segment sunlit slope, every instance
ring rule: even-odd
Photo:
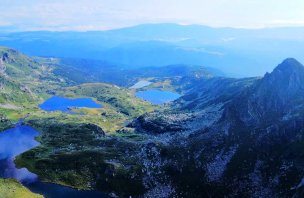
[[[16,181],[11,179],[0,179],[0,198],[43,198],[43,196],[36,194],[35,194],[31,192]]]

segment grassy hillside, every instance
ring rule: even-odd
[[[33,57],[29,57],[17,51],[8,48],[0,47],[0,119],[0,130],[4,130],[23,117],[27,116],[31,119],[42,118],[54,118],[61,122],[93,123],[101,127],[107,132],[113,132],[121,128],[127,120],[138,116],[146,112],[152,111],[154,107],[148,103],[136,98],[130,90],[107,84],[100,83],[90,84],[84,84],[72,87],[68,87],[77,84],[73,79],[73,72],[64,73],[64,76],[57,72],[59,68],[65,67],[59,59]],[[73,110],[78,114],[70,115],[58,112],[47,113],[41,110],[36,106],[52,95],[63,95],[69,97],[90,97],[98,102],[103,104],[104,108],[96,109],[83,108]],[[86,76],[88,82],[90,77],[87,73],[82,73],[81,77]],[[93,64],[94,67],[98,67],[99,62]]]
[[[18,83],[22,85],[23,89],[30,90],[35,93],[42,94],[50,92],[50,91],[59,87],[68,85],[71,82],[66,78],[62,77],[53,73],[54,68],[49,65],[43,63],[43,58],[39,59],[32,58],[25,55],[15,50],[3,47],[0,47],[0,71],[2,75],[7,77],[13,81]]]
[[[1,131],[11,126],[13,122],[16,122],[27,114],[35,109],[38,102],[42,99],[30,91],[31,90],[23,86],[18,82],[13,80],[7,76],[0,74],[0,129]]]
[[[103,105],[103,108],[78,108],[71,110],[76,114],[68,114],[57,111],[58,112],[46,112],[39,110],[31,112],[26,120],[34,120],[39,119],[44,120],[55,119],[59,123],[92,123],[102,128],[107,133],[111,133],[113,134],[124,126],[126,122],[147,112],[153,111],[156,107],[147,102],[141,100],[134,96],[132,91],[112,85],[100,83],[93,84],[84,84],[77,86],[64,88],[61,90],[56,92],[56,94],[71,98],[88,97]]]
[[[21,84],[9,78],[4,76],[0,76],[0,90],[1,88],[0,97],[0,104],[4,104],[8,103],[17,105],[18,104],[25,104],[34,102],[37,98],[37,96],[31,92],[32,91],[28,89]]]
[[[0,198],[43,198],[43,196],[30,192],[27,188],[23,187],[20,183],[14,180],[10,179],[0,179]]]
[[[84,84],[77,86],[67,88],[62,92],[65,96],[72,97],[80,96],[85,97],[91,97],[96,98],[98,102],[110,104],[116,111],[131,117],[135,117],[140,115],[148,111],[153,110],[152,106],[148,103],[134,96],[134,95],[130,90],[113,85],[101,83],[96,83],[92,84]]]
[[[42,102],[42,98],[33,92],[39,89],[34,88],[35,84],[36,78],[39,79],[38,74],[40,70],[39,64],[33,61],[28,57],[14,50],[6,48],[1,47],[0,50],[0,119],[0,129],[1,131],[10,127],[21,118],[25,116],[34,109],[35,109],[40,100]]]

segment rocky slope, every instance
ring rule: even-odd
[[[304,141],[303,134],[304,74],[304,67],[294,59],[286,59],[271,73],[260,79],[245,79],[241,80],[227,79],[212,79],[190,90],[186,95],[172,105],[176,109],[144,115],[137,119],[131,126],[136,127],[138,132],[153,134],[154,138],[160,142],[152,145],[150,149],[158,152],[154,158],[143,157],[145,163],[157,164],[158,175],[152,170],[150,174],[155,176],[155,188],[157,182],[170,183],[171,194],[180,197],[232,197],[236,196],[247,197],[303,197],[303,182],[304,171],[302,158]],[[194,117],[199,112],[200,118]],[[159,177],[159,175],[166,175],[166,177]]]
[[[285,120],[299,116],[303,113],[304,108],[303,104],[304,98],[304,67],[294,59],[287,59],[276,67],[272,73],[268,73],[259,81],[235,100],[234,105],[238,109],[241,119],[249,125],[251,124],[255,126],[263,123],[265,124],[278,121]]]
[[[189,131],[194,131],[210,125],[216,121],[221,117],[225,105],[230,102],[234,97],[256,81],[258,79],[256,78],[236,79],[220,77],[218,77],[207,79],[203,78],[196,81],[187,87],[185,95],[180,98],[176,101],[160,112],[154,112],[143,115],[128,126],[137,128],[141,132],[145,131],[147,132],[160,133],[184,131],[191,130]]]

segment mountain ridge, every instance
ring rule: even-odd
[[[152,24],[107,31],[83,32],[29,32],[7,33],[1,35],[0,45],[4,45],[18,49],[29,55],[49,57],[78,58],[95,59],[127,65],[126,67],[132,66],[136,63],[138,67],[146,67],[154,64],[158,66],[170,64],[203,64],[210,67],[215,67],[227,73],[247,77],[261,75],[273,69],[273,65],[284,58],[288,55],[303,61],[302,57],[300,53],[303,49],[304,41],[303,36],[304,28],[288,28],[249,30],[225,28],[216,28],[193,25],[188,26],[167,24]],[[154,41],[163,42],[153,47],[148,43]],[[152,64],[158,56],[163,58],[156,63]],[[220,56],[214,56],[214,52],[222,55]],[[138,56],[143,61],[138,61]],[[141,52],[143,48],[147,52]],[[165,59],[166,55],[171,58]],[[134,48],[134,43],[138,46]],[[168,47],[168,42],[172,45]],[[115,57],[120,57],[121,61]]]
[[[201,197],[207,195],[211,197],[223,197],[236,195],[247,197],[302,197],[304,188],[301,182],[304,177],[303,161],[301,157],[304,153],[299,150],[304,144],[303,131],[304,101],[302,84],[288,83],[290,79],[298,79],[297,75],[302,76],[304,70],[302,65],[293,59],[286,59],[274,69],[272,73],[266,75],[262,78],[246,79],[242,82],[234,80],[212,79],[204,81],[180,99],[171,104],[172,110],[162,110],[146,114],[133,122],[129,127],[134,127],[140,132],[155,136],[161,139],[165,136],[167,141],[164,147],[175,154],[163,156],[162,161],[177,161],[177,164],[182,158],[183,163],[171,167],[164,163],[164,167],[162,174],[169,174],[178,192],[182,192],[184,196],[193,197]],[[200,179],[196,178],[195,182],[182,178],[196,175],[199,171]],[[290,89],[290,94],[281,94]],[[180,169],[170,175],[170,171]],[[282,73],[283,68],[290,72]],[[218,91],[207,91],[211,88]],[[300,82],[304,83],[304,79],[300,78]],[[283,82],[279,83],[283,75]],[[191,105],[191,98],[195,100]],[[188,153],[180,150],[186,149]],[[155,149],[160,147],[154,145]],[[188,188],[184,189],[186,183]],[[181,152],[176,154],[176,150]]]

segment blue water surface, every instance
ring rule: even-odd
[[[137,89],[145,87],[153,83],[148,81],[143,80],[138,82],[137,83],[130,87],[130,89]]]
[[[140,91],[135,94],[138,97],[142,99],[152,103],[153,104],[157,105],[162,104],[173,101],[177,99],[181,96],[180,94],[168,91],[152,90],[148,90],[146,91]]]
[[[28,126],[19,125],[14,128],[5,131],[0,133],[0,177],[5,178],[13,178],[21,182],[25,181],[30,182],[36,181],[38,177],[34,174],[30,172],[25,168],[17,169],[14,162],[15,157],[20,154],[35,147],[39,145],[39,142],[36,141],[35,138],[40,133],[34,129]]]
[[[97,104],[95,101],[90,98],[79,98],[73,99],[56,96],[52,96],[52,97],[48,99],[38,106],[42,109],[46,111],[55,111],[70,112],[70,108],[94,108],[100,108],[104,107],[100,104]]]
[[[41,182],[36,174],[32,173],[26,168],[16,168],[14,161],[15,157],[20,154],[40,145],[35,139],[40,133],[31,127],[20,124],[19,123],[16,127],[2,132],[0,132],[0,178],[11,178],[15,179],[19,181],[24,185],[31,191],[42,195],[46,198],[108,198],[109,196],[101,192],[96,191],[92,190],[79,190],[71,188],[56,184]]]

